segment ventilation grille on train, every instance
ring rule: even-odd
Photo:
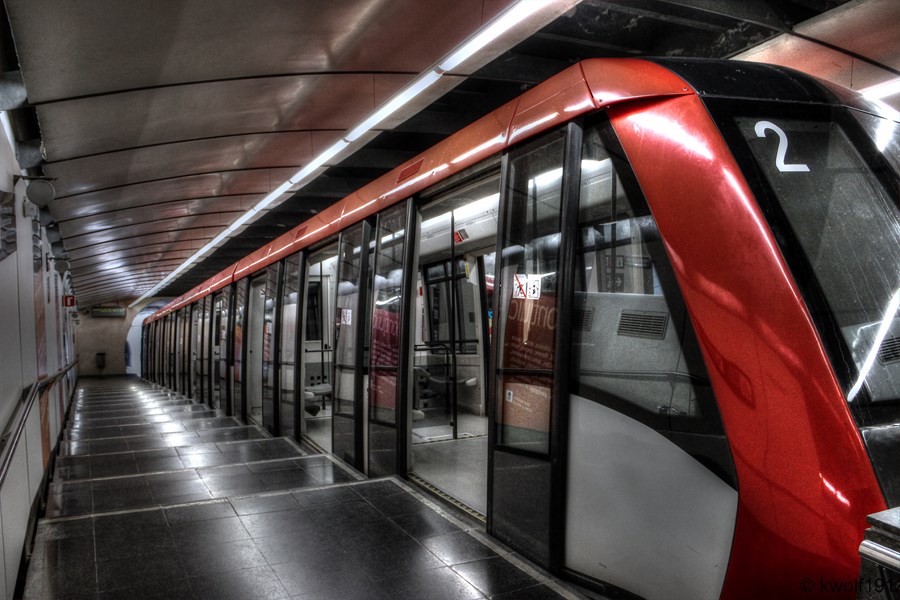
[[[572,322],[571,324],[573,331],[582,331],[587,332],[591,331],[594,315],[594,311],[592,308],[584,309],[579,309],[575,308],[572,313]]]
[[[898,362],[900,362],[900,337],[895,337],[884,340],[880,348],[878,355],[879,362],[883,364]]]
[[[668,314],[664,313],[626,310],[621,313],[617,334],[623,336],[656,339],[664,339],[668,321]]]

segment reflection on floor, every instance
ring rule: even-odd
[[[321,448],[326,451],[331,451],[331,402],[324,402],[325,408],[321,408],[321,404],[316,404],[319,410],[314,417],[306,411],[304,414],[306,429],[305,434]]]
[[[68,430],[52,480],[47,515],[40,520],[26,580],[25,600],[149,598],[212,599],[420,599],[522,599],[581,598],[481,533],[482,525],[438,506],[396,478],[360,481],[329,455],[305,455],[291,440],[277,439],[133,378],[109,378],[80,382]]]
[[[426,418],[413,424],[412,471],[416,476],[483,515],[487,513],[487,418],[463,413],[459,414],[459,421],[457,429],[457,439],[453,439],[451,426],[446,416],[441,413],[426,412]]]

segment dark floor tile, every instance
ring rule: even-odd
[[[262,455],[258,460],[262,462],[254,462],[247,465],[247,469],[254,473],[264,473],[289,470],[296,471],[301,471],[300,467],[297,466],[295,461],[290,459],[280,460],[271,460]]]
[[[136,557],[155,554],[170,553],[175,551],[176,545],[167,527],[155,527],[127,526],[119,528],[114,528],[97,532],[95,540],[98,560],[115,560],[128,558],[136,562],[140,562]]]
[[[394,517],[416,513],[430,510],[427,505],[415,497],[401,490],[400,494],[373,495],[366,498],[368,502],[385,515],[389,517]]]
[[[105,534],[116,535],[120,532],[128,530],[140,529],[163,528],[167,527],[168,523],[163,510],[144,510],[120,514],[99,516],[94,518],[94,530],[97,535]]]
[[[288,597],[287,592],[274,572],[270,567],[266,566],[225,573],[218,573],[190,579],[193,592],[197,600],[245,600],[251,598],[255,600],[278,600]]]
[[[88,536],[93,535],[93,521],[89,518],[73,520],[52,522],[44,520],[40,521],[37,527],[35,538],[35,542],[43,542],[74,537]]]
[[[435,536],[422,540],[422,544],[446,564],[453,565],[497,556],[496,552],[463,530]]]
[[[102,493],[98,492],[94,494],[93,507],[93,512],[109,512],[117,510],[130,509],[152,506],[156,503],[147,486],[142,487],[128,488],[123,489],[107,490]]]
[[[80,568],[58,569],[46,568],[42,569],[33,567],[29,568],[26,579],[24,598],[28,600],[62,599],[89,598],[97,592],[96,562],[89,565],[79,565]]]
[[[400,493],[405,493],[405,490],[390,480],[382,480],[378,481],[367,482],[357,485],[351,487],[355,492],[364,498],[370,498],[394,495]]]
[[[63,466],[57,465],[54,471],[54,480],[60,480],[85,479],[90,477],[91,473],[90,464],[77,464],[79,465]]]
[[[561,600],[565,597],[558,594],[555,590],[544,584],[492,596],[491,600]]]
[[[79,537],[68,537],[54,540],[38,541],[33,546],[29,568],[58,572],[63,571],[83,571],[88,572],[92,570],[95,559],[93,534]]]
[[[317,486],[319,482],[298,468],[294,467],[293,469],[281,470],[259,473],[257,476],[268,489],[285,489]]]
[[[169,528],[172,537],[178,547],[183,550],[187,548],[192,550],[205,547],[212,547],[223,543],[250,539],[250,535],[239,517],[232,517],[220,519],[190,522],[173,525]]]
[[[163,504],[174,504],[184,500],[184,498],[205,499],[211,498],[209,491],[201,480],[192,480],[169,482],[165,483],[151,484],[150,488],[152,495],[156,502]]]
[[[267,566],[267,561],[251,539],[191,547],[187,547],[188,552],[181,552],[180,557],[184,568],[190,576],[208,575],[215,573],[221,573],[256,567]]]
[[[45,518],[53,518],[89,514],[92,509],[92,495],[90,491],[85,492],[49,494],[45,514]]]
[[[138,471],[144,473],[166,471],[185,469],[183,462],[177,457],[170,457],[168,458],[156,458],[137,461],[137,467]]]
[[[155,581],[142,586],[132,587],[102,593],[97,597],[102,600],[193,600],[195,596],[187,579],[179,580],[166,579],[162,581]]]
[[[358,565],[368,577],[374,581],[399,577],[412,577],[419,576],[423,571],[445,567],[445,565],[426,549],[411,539],[405,540],[393,540],[390,544],[374,545],[363,548],[345,548],[345,552],[349,554],[351,560],[356,559]]]
[[[174,448],[179,456],[184,456],[196,454],[207,454],[211,453],[216,454],[221,452],[215,442],[199,442],[192,445],[186,445]]]
[[[170,508],[165,510],[166,517],[170,525],[174,525],[189,522],[209,520],[233,517],[237,516],[231,505],[227,502],[217,502],[213,503],[206,503],[180,507]]]
[[[196,453],[192,454],[183,455],[181,459],[185,467],[194,468],[203,468],[233,464],[234,459],[220,453]]]
[[[309,490],[305,490],[293,492],[293,495],[300,504],[306,506],[313,506],[325,504],[336,504],[348,502],[358,502],[360,498],[350,487],[344,486]]]
[[[140,560],[132,558],[120,558],[109,560],[101,560],[97,564],[98,589],[102,592],[121,589],[149,587],[185,579],[185,574],[179,557],[172,552],[141,555]]]
[[[248,515],[271,512],[294,509],[299,508],[298,500],[291,494],[287,493],[279,494],[232,499],[231,504],[235,512],[239,515]]]
[[[537,585],[539,582],[502,557],[495,557],[456,565],[452,568],[486,595],[494,595],[519,590]]]
[[[303,522],[305,515],[303,511],[298,509],[247,515],[239,517],[252,538],[259,538],[284,534],[298,529],[298,524]]]
[[[397,600],[419,600],[425,598],[429,600],[470,600],[486,598],[480,591],[448,567],[444,567],[421,572],[412,577],[401,577],[379,581],[378,586],[380,591],[385,597]]]
[[[428,537],[458,531],[459,527],[441,515],[431,510],[419,512],[393,517],[393,521],[405,531],[415,538],[421,540]]]
[[[319,561],[297,561],[276,565],[272,567],[291,597],[315,600],[387,600],[378,587],[373,585],[367,577],[352,565],[338,563],[330,564]]]

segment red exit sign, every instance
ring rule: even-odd
[[[63,295],[63,307],[75,307],[76,303],[75,296],[73,295]]]

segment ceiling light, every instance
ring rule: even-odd
[[[880,100],[900,93],[900,78],[896,78],[891,80],[859,90],[860,93],[867,98],[873,100]]]

